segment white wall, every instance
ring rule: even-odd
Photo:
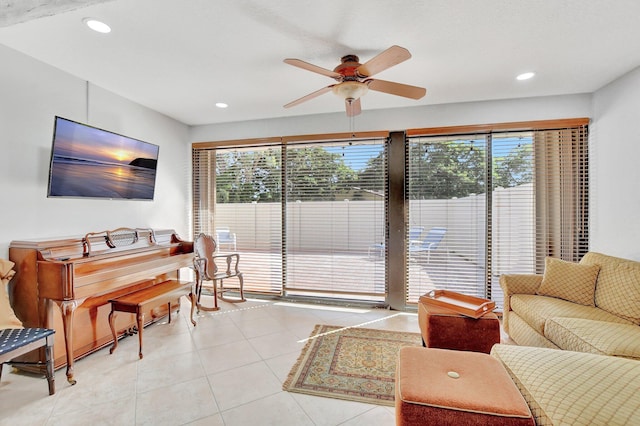
[[[592,250],[640,261],[640,72],[639,67],[594,93],[593,100],[594,116],[590,130],[591,178],[590,184],[591,206],[591,233],[590,246]]]
[[[91,84],[87,85],[85,81],[0,45],[0,151],[0,258],[8,258],[8,245],[13,240],[67,236],[81,236],[89,232],[124,227],[174,228],[182,237],[190,237],[190,152],[188,144],[188,126]],[[54,120],[56,115],[160,145],[155,197],[154,201],[141,201],[47,198],[48,175]]]

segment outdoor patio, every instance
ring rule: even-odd
[[[294,252],[287,255],[288,272],[285,295],[309,295],[353,300],[385,302],[385,260],[383,254],[363,252],[333,253]],[[409,278],[408,303],[417,303],[419,296],[435,289],[445,289],[482,297],[485,283],[483,268],[443,248],[432,253],[428,259],[426,255],[410,256],[408,274]],[[282,288],[282,261],[280,253],[238,250],[240,257],[240,270],[243,272],[245,291],[262,293],[281,294]],[[493,299],[500,304],[502,300],[502,294],[499,288],[493,288]]]

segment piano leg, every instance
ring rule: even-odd
[[[112,309],[108,317],[108,319],[113,338],[113,343],[110,349],[109,353],[112,354],[116,349],[118,345],[118,339],[115,327],[115,310]]]
[[[73,340],[73,318],[75,310],[77,306],[77,301],[66,301],[56,302],[59,306],[61,310],[64,332],[65,346],[66,350],[67,366],[66,372],[67,380],[71,385],[75,385],[76,381],[74,377],[73,365],[74,361]]]
[[[143,351],[142,353],[143,345],[143,337],[142,337],[144,325],[144,314],[141,309],[139,309],[137,315],[138,332],[139,342],[139,359],[143,359]]]

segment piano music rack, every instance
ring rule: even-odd
[[[93,232],[87,233],[83,239],[83,257],[89,257],[97,253],[92,250],[92,244],[103,247],[100,253],[110,249],[123,248],[131,248],[139,242],[144,242],[146,246],[152,246],[156,244],[155,235],[153,229],[129,228],[122,227],[117,229],[98,232]],[[141,241],[141,236],[145,237]]]

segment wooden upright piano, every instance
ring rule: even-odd
[[[113,342],[108,317],[110,310],[109,300],[140,289],[172,279],[180,279],[180,269],[193,266],[193,242],[184,241],[172,230],[161,230],[120,228],[112,231],[90,233],[82,237],[36,240],[12,241],[9,248],[9,259],[15,263],[16,274],[9,285],[9,292],[15,312],[25,327],[44,327],[56,330],[54,347],[55,369],[67,365],[67,380],[74,385],[73,362]],[[135,329],[135,318],[131,315],[119,315],[116,320],[116,327],[119,331]],[[145,314],[150,323],[167,314],[166,306]],[[44,351],[35,351],[21,358],[26,362],[44,361]],[[170,306],[179,306],[176,302]]]

